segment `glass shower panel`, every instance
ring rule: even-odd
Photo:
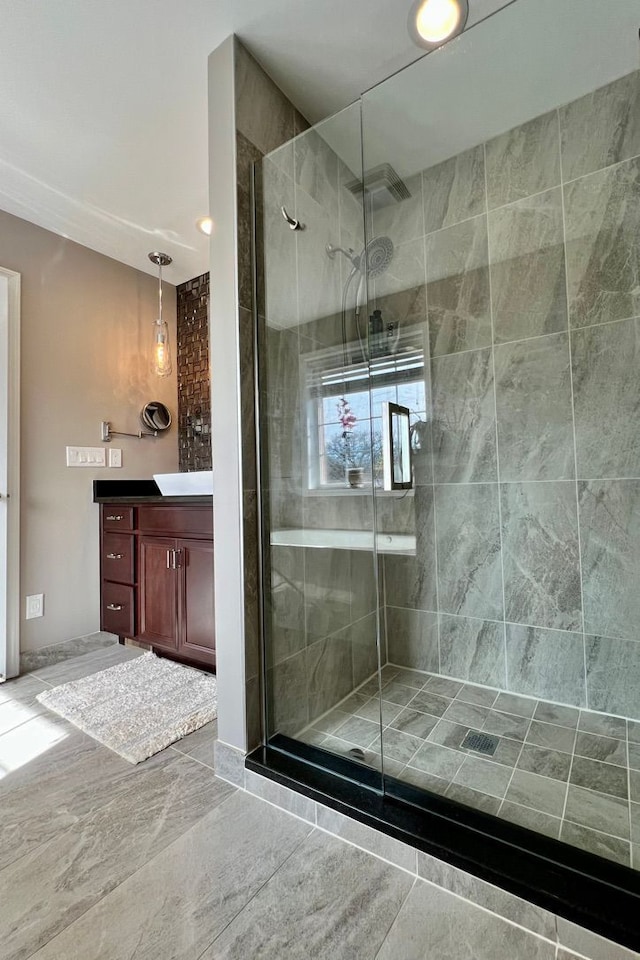
[[[369,329],[377,350],[371,369],[374,418],[383,400],[410,408],[414,489],[377,494],[377,519],[383,577],[382,706],[385,774],[638,868],[640,859],[632,856],[630,825],[640,823],[640,634],[637,584],[640,578],[640,378],[640,85],[636,0],[616,1],[615,12],[597,0],[520,0],[363,96],[364,181],[368,186],[367,237],[392,249],[385,271],[369,270]],[[378,387],[374,371],[386,362],[387,370]]]
[[[301,133],[291,142],[264,158],[257,171],[257,201],[258,291],[263,508],[266,725],[270,744],[296,752],[302,744],[350,759],[376,770],[381,768],[378,633],[378,588],[374,538],[374,478],[380,467],[370,440],[374,422],[367,345],[361,162],[360,108],[358,103],[328,121]]]

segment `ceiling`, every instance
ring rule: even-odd
[[[149,273],[156,273],[146,254],[155,248],[168,252],[175,261],[164,273],[169,282],[179,283],[208,270],[208,242],[195,228],[195,219],[207,213],[207,56],[234,31],[301,111],[314,122],[339,110],[359,94],[420,56],[407,34],[406,19],[412,0],[225,0],[0,0],[0,208]],[[511,0],[470,0],[470,26]]]

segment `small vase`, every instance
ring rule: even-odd
[[[347,477],[348,483],[351,488],[363,488],[364,484],[363,477],[363,467],[354,467],[352,468],[348,468],[347,473]]]

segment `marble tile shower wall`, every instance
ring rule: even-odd
[[[267,433],[268,467],[263,480],[271,529],[329,528],[372,530],[372,496],[316,497],[309,490],[304,449],[307,437],[305,386],[301,381],[300,356],[342,343],[341,298],[348,262],[327,257],[326,244],[340,244],[361,250],[363,229],[362,208],[344,185],[355,178],[324,139],[322,127],[301,134],[263,160],[261,185],[264,245],[264,301],[262,393],[262,429]],[[271,589],[268,599],[266,649],[268,674],[267,683],[270,733],[279,732],[292,735],[334,706],[377,670],[376,625],[377,599],[372,555],[355,551],[274,546],[270,552]],[[281,205],[305,224],[303,232],[289,232],[281,217]],[[348,330],[348,337],[355,339],[355,330]]]
[[[410,291],[416,311],[427,318],[432,392],[432,474],[415,493],[418,557],[385,559],[387,636],[390,661],[538,697],[636,718],[640,715],[640,155],[640,73],[635,72],[579,100],[536,118],[410,179],[411,198],[374,215],[373,233],[390,235],[397,249],[391,269],[376,281],[375,298],[389,306]]]

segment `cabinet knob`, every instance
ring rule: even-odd
[[[111,603],[107,605],[107,609],[111,611],[120,611],[124,608],[122,604],[115,604]]]
[[[106,555],[106,558],[112,560],[120,560],[124,558],[124,554],[120,554],[110,553]]]
[[[123,515],[107,515],[105,519],[108,521],[118,522],[123,520],[124,519]]]

